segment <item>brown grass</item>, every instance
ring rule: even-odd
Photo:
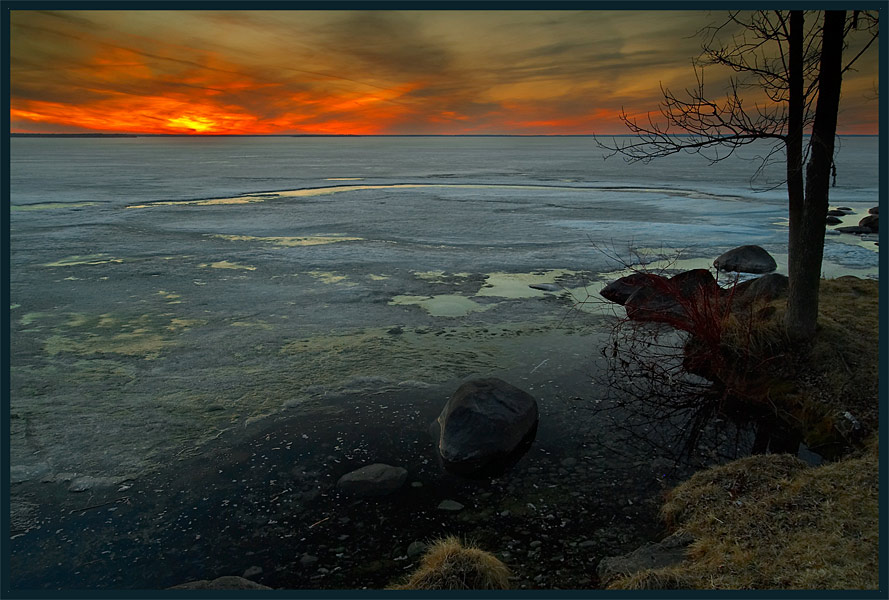
[[[464,546],[458,538],[451,536],[436,541],[431,545],[422,559],[419,567],[402,583],[392,585],[386,589],[419,590],[486,590],[509,589],[509,578],[511,574],[509,568],[492,554],[473,546]]]
[[[817,451],[834,459],[851,446],[859,446],[878,430],[879,415],[878,392],[879,349],[878,326],[878,281],[848,277],[821,281],[819,292],[819,318],[815,339],[803,346],[790,344],[784,330],[786,299],[754,304],[750,310],[730,315],[720,323],[720,364],[728,367],[713,373],[743,406],[768,408],[803,434],[805,443]],[[844,415],[848,411],[862,427],[858,432],[851,432],[851,422]]]
[[[615,581],[608,587],[616,589],[875,589],[879,586],[878,491],[878,445],[874,440],[862,454],[812,469],[790,455],[753,456],[698,473],[670,493],[662,511],[664,520],[696,537],[685,562],[670,568],[644,571]]]

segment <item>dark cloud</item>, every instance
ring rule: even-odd
[[[447,72],[452,62],[450,50],[443,44],[424,34],[422,24],[415,18],[396,12],[362,11],[345,13],[341,19],[328,25],[323,32],[329,37],[328,46],[337,53],[354,62],[355,72],[377,75],[430,76]]]

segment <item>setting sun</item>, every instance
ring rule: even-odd
[[[212,132],[217,128],[217,124],[211,119],[203,117],[187,116],[182,116],[168,119],[167,123],[173,128],[190,130],[199,133],[207,133]]]

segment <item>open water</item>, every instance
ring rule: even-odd
[[[266,585],[292,588],[381,587],[412,565],[404,550],[411,542],[451,533],[478,538],[515,568],[524,587],[594,587],[597,560],[657,535],[657,501],[662,488],[699,466],[723,459],[729,440],[724,434],[680,466],[640,443],[597,411],[610,397],[601,384],[602,351],[616,313],[595,294],[628,264],[669,258],[676,268],[707,266],[726,249],[757,243],[774,255],[786,273],[786,208],[780,163],[750,181],[766,148],[749,146],[716,166],[686,154],[634,166],[604,155],[591,138],[434,137],[276,138],[143,138],[102,139],[13,138],[11,153],[10,251],[12,576],[16,588],[154,588],[245,572]],[[464,482],[439,470],[427,428],[461,380],[496,375],[536,395],[542,412],[537,438],[525,458],[500,479]],[[843,138],[830,203],[854,209],[846,224],[855,224],[878,200],[877,137]],[[333,486],[340,475],[372,461],[406,466],[411,484],[396,498],[354,504],[338,497]],[[845,234],[826,238],[824,274],[877,277],[878,247]],[[456,499],[467,507],[455,516],[436,509],[441,499]],[[535,539],[551,559],[550,565],[527,551]],[[555,292],[528,288],[531,283],[553,283]]]

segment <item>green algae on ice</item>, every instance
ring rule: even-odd
[[[397,306],[410,305],[417,305],[421,307],[434,317],[461,317],[473,312],[487,311],[497,305],[495,304],[482,305],[467,297],[453,294],[442,294],[444,295],[430,296],[398,295],[392,298],[388,304]]]

